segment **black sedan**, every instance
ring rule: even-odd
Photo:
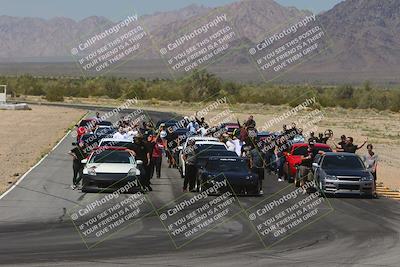
[[[251,172],[251,171],[248,167],[247,160],[236,156],[237,157],[210,157],[205,166],[205,167],[199,170],[197,178],[197,188],[200,193],[219,182],[223,182],[226,178],[227,186],[220,188],[218,193],[223,193],[227,191],[234,191],[238,195],[260,195],[260,185],[258,175]]]

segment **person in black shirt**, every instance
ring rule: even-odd
[[[344,135],[341,136],[341,141],[337,144],[335,144],[336,148],[339,149],[343,149],[344,145],[345,147],[346,141],[346,136]]]
[[[329,129],[324,132],[325,133],[321,133],[319,134],[318,143],[320,143],[327,144],[328,140],[333,136],[333,131]]]
[[[263,194],[263,187],[262,183],[264,179],[264,173],[265,175],[264,166],[264,160],[263,160],[265,156],[261,150],[256,146],[253,145],[251,150],[249,154],[250,156],[250,167],[253,173],[257,174],[259,178],[259,186],[260,194]]]
[[[200,118],[200,120],[195,116],[196,121],[199,125],[201,127],[207,129],[209,128],[209,125],[205,122],[205,118],[203,117]]]
[[[357,153],[355,152],[360,149],[367,143],[368,139],[368,138],[366,139],[364,143],[360,146],[353,144],[353,138],[351,137],[347,137],[346,142],[342,148],[337,149],[338,152]]]
[[[311,173],[312,168],[312,164],[316,155],[321,152],[319,152],[316,148],[315,150],[315,142],[309,142],[307,154],[306,156],[302,156],[302,161],[300,165],[299,171],[300,177],[300,187],[304,186],[305,182],[307,181],[311,181],[312,179],[312,171]]]
[[[310,132],[310,137],[308,139],[308,143],[316,143],[318,142],[318,138],[316,137],[314,132]]]
[[[84,146],[84,142],[80,141],[78,145],[70,151],[67,153],[73,157],[73,185],[70,187],[74,190],[77,188],[82,178],[84,165],[81,161],[87,157]]]
[[[250,128],[255,128],[256,126],[256,121],[255,123],[253,115],[250,115],[248,119],[244,124],[244,127],[246,130]]]
[[[135,138],[135,142],[131,145],[130,149],[134,151],[135,157],[136,160],[140,160],[143,162],[142,166],[138,165],[138,167],[140,171],[140,181],[143,188],[148,190],[151,191],[152,189],[150,186],[149,181],[146,170],[147,169],[149,164],[150,164],[150,160],[149,145],[144,142],[143,137],[143,136],[139,134]]]

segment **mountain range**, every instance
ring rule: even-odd
[[[318,20],[329,37],[330,45],[328,49],[302,64],[283,77],[288,80],[317,80],[331,82],[338,82],[342,80],[359,81],[365,80],[393,82],[397,82],[399,74],[398,68],[400,61],[400,0],[347,0],[338,4],[330,10],[317,15]],[[0,19],[0,73],[7,72],[7,66],[29,62],[42,63],[62,63],[66,64],[72,60],[70,53],[71,49],[82,37],[92,33],[96,33],[100,28],[115,23],[104,17],[93,16],[79,21],[67,18],[59,17],[50,19],[13,17],[2,15]],[[217,8],[192,5],[175,11],[163,12],[142,16],[140,20],[152,37],[159,42],[164,40],[168,40],[183,28],[217,12],[224,13],[230,18],[230,22],[238,32],[240,43],[249,46],[262,40],[276,29],[282,29],[307,16],[311,15],[311,12],[290,7],[284,7],[271,0],[243,0]],[[243,63],[243,71],[254,71],[249,66],[247,50],[242,50],[229,60],[224,60],[217,69],[229,68],[234,71]],[[140,62],[156,62],[159,55],[155,47],[142,56]],[[131,67],[135,69],[135,62],[129,62],[125,68]],[[126,68],[123,72],[130,73]]]

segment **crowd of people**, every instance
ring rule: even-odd
[[[241,123],[237,120],[237,126],[230,132],[223,127],[216,126],[212,127],[206,122],[204,116],[199,119],[195,115],[192,119],[185,116],[180,127],[186,129],[184,138],[175,135],[162,123],[156,128],[153,123],[144,121],[140,124],[136,121],[122,117],[116,124],[118,131],[113,135],[113,139],[126,139],[134,141],[128,148],[135,156],[137,160],[143,161],[143,170],[144,174],[142,184],[145,190],[152,191],[151,180],[155,173],[157,178],[161,178],[161,168],[163,157],[167,158],[169,167],[176,167],[176,160],[177,149],[189,136],[209,136],[216,137],[227,146],[227,150],[235,152],[238,156],[248,158],[249,168],[263,180],[265,170],[269,173],[276,174],[279,182],[284,180],[285,152],[289,152],[293,143],[308,143],[308,154],[304,156],[299,170],[306,176],[316,155],[313,146],[317,143],[328,144],[338,152],[354,153],[364,147],[368,140],[361,145],[355,145],[352,137],[341,135],[340,142],[336,143],[331,129],[317,135],[313,131],[306,135],[294,122],[289,126],[283,124],[282,131],[266,133],[257,131],[256,124],[253,116],[249,116],[247,120]],[[73,189],[77,187],[82,176],[83,167],[81,160],[87,157],[83,142],[79,142],[77,146],[69,152],[73,159]],[[183,188],[184,192],[189,188],[193,188],[192,182],[196,173],[194,166],[196,156],[190,142],[184,154],[186,165],[186,173]],[[363,158],[368,169],[376,179],[378,157],[373,150],[372,144],[367,145],[368,152]],[[101,117],[98,112],[96,118]]]

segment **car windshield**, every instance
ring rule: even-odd
[[[203,151],[199,157],[204,158],[206,158],[214,156],[234,157],[238,155],[235,152],[226,150],[205,150],[207,151]]]
[[[205,168],[209,171],[214,172],[243,172],[248,170],[248,167],[245,161],[246,160],[228,159],[221,159],[219,160],[212,160],[207,163],[207,167]]]
[[[84,127],[88,126],[91,122],[90,120],[82,120],[79,125],[79,127]]]
[[[302,156],[300,155],[304,156],[308,154],[308,147],[306,146],[301,146],[296,148],[295,148],[293,152],[293,155],[298,156]]]
[[[105,146],[122,147],[128,147],[131,143],[132,142],[116,141],[109,140],[111,141],[103,141],[101,142],[101,146]]]
[[[318,147],[320,148],[316,148],[313,150],[314,154],[316,154],[320,151],[327,152],[332,152],[331,148],[327,147]]]
[[[335,156],[326,156],[323,161],[322,164],[322,168],[325,169],[353,169],[360,170],[365,169],[363,164],[359,157],[355,156],[337,155],[333,155]]]
[[[200,145],[196,145],[195,152],[197,154],[203,153],[205,151],[210,149],[217,150],[221,150],[225,151],[227,150],[225,146],[223,144],[219,145],[215,144],[202,144]]]
[[[102,126],[112,126],[112,123],[108,121],[100,121],[96,123],[99,125]]]
[[[95,134],[98,135],[108,135],[112,134],[116,132],[113,128],[100,128],[96,130]]]
[[[128,164],[134,162],[130,153],[126,151],[110,150],[104,150],[106,151],[102,151],[99,153],[94,152],[93,155],[90,160],[90,163],[123,163]]]
[[[306,156],[308,153],[308,147],[306,146],[301,146],[296,148],[295,148],[293,152],[293,155],[298,156]],[[328,147],[316,147],[314,148],[313,149],[313,154],[318,154],[319,151],[327,152],[331,152],[332,150]]]

